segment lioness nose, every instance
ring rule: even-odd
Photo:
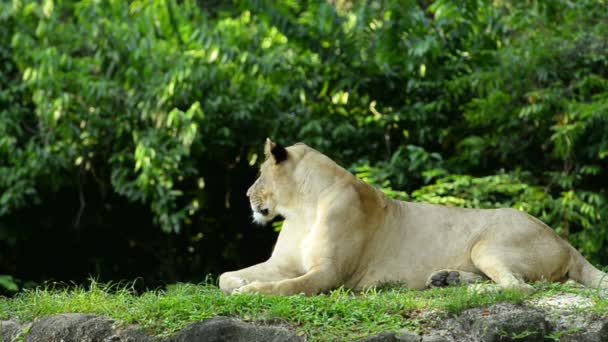
[[[248,196],[249,198],[252,191],[253,186],[252,186],[247,190],[246,194],[247,198]]]

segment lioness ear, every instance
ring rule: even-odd
[[[278,144],[271,141],[269,137],[268,139],[267,137],[264,151],[266,156],[268,157],[272,156],[277,164],[287,159],[287,150],[282,146]]]

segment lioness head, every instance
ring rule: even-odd
[[[264,150],[267,159],[261,164],[259,177],[252,186],[248,189],[247,193],[253,213],[253,221],[259,224],[266,224],[280,214],[278,206],[287,202],[291,187],[291,173],[295,164],[294,157],[282,146],[267,139]]]

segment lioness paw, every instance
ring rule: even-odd
[[[222,291],[228,294],[234,293],[238,289],[244,286],[248,283],[245,279],[230,272],[228,272],[221,275],[219,281],[219,286]]]
[[[254,281],[254,282],[239,288],[233,291],[234,294],[254,293],[271,294],[275,294],[277,293],[275,284],[271,282],[264,282]]]

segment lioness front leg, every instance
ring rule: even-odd
[[[336,276],[336,270],[330,265],[316,266],[303,275],[295,278],[276,281],[272,281],[264,282],[256,281],[241,288],[234,291],[237,293],[257,293],[281,295],[294,295],[298,294],[313,295],[326,291],[334,287],[337,281]]]
[[[329,195],[320,200],[318,206],[317,217],[309,232],[302,240],[299,247],[303,265],[305,265],[306,272],[302,275],[278,281],[252,283],[241,288],[238,292],[256,292],[268,294],[286,295],[303,294],[310,295],[317,294],[337,287],[344,284],[348,276],[354,272],[359,262],[359,254],[368,238],[369,230],[364,228],[375,223],[370,218],[372,213],[364,213],[362,209],[359,194],[353,187],[346,187],[341,183],[335,183],[335,191],[329,191]]]
[[[294,275],[285,273],[281,267],[270,260],[269,261],[251,266],[247,268],[236,271],[228,272],[222,274],[219,279],[219,286],[222,291],[228,294],[230,294],[241,288],[251,283],[275,281],[288,278]]]

